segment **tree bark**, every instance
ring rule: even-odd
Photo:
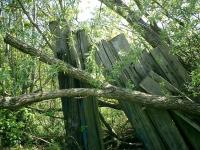
[[[103,3],[109,8],[111,9],[124,18],[132,27],[134,29],[149,43],[152,47],[156,47],[160,45],[167,46],[167,45],[166,41],[162,39],[162,37],[158,34],[160,33],[153,31],[155,30],[139,16],[137,12],[135,12],[128,7],[122,0],[99,0]]]
[[[14,37],[8,34],[7,33],[5,39],[4,37],[4,42],[19,50],[24,53],[29,54],[29,55],[37,57],[39,60],[50,65],[54,65],[58,67],[59,70],[65,72],[63,73],[67,74],[72,77],[80,80],[83,82],[89,83],[91,85],[96,86],[104,84],[100,81],[95,80],[90,74],[77,68],[76,68],[69,64],[64,62],[64,61],[57,59],[53,57],[52,57],[46,53],[45,53],[41,50],[35,48]]]
[[[75,97],[78,99],[82,99],[86,97],[93,96],[106,98],[111,99],[115,99],[120,100],[127,101],[143,105],[145,109],[145,106],[149,107],[153,107],[161,109],[169,109],[182,111],[188,113],[199,115],[200,115],[200,104],[194,102],[182,97],[172,96],[164,96],[152,95],[137,91],[129,91],[131,90],[115,87],[117,88],[113,90],[107,89],[101,90],[103,89],[87,88],[75,88],[59,90],[47,92],[43,92],[35,93],[27,95],[23,95],[15,97],[1,97],[0,100],[0,108],[15,109],[28,105],[50,99],[53,99],[63,97]]]
[[[137,91],[132,91],[128,89],[121,88],[111,85],[103,89],[74,89],[67,91],[66,89],[66,93],[62,93],[56,92],[51,92],[53,95],[46,93],[41,93],[34,95],[28,95],[28,97],[24,96],[20,97],[9,98],[5,99],[6,98],[1,98],[0,102],[0,108],[13,108],[21,106],[40,101],[48,99],[56,98],[66,96],[96,96],[114,99],[130,101],[136,103],[146,106],[150,106],[159,108],[164,109],[171,109],[183,111],[187,113],[200,114],[200,106],[199,104],[189,100],[187,98],[177,97],[167,97],[151,95]],[[79,80],[90,84],[94,87],[106,87],[103,85],[107,85],[107,83],[103,83],[100,81],[94,78],[88,73],[72,66],[62,61],[55,58],[49,56],[40,50],[36,49],[17,39],[7,34],[4,40],[7,43],[25,53],[39,58],[43,62],[52,65],[57,65],[60,70],[64,72],[68,75]],[[30,97],[30,100],[26,99]]]

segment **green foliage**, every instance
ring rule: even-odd
[[[196,100],[197,98],[198,103],[199,102],[199,98],[198,97],[200,94],[199,90],[200,88],[200,67],[198,67],[198,68],[194,70],[191,72],[191,76],[192,80],[191,83],[187,84],[187,89]]]
[[[96,43],[92,43],[92,45],[89,50],[87,58],[85,64],[85,70],[90,73],[91,73],[92,76],[98,80],[102,81],[105,80],[103,76],[102,68],[97,65],[95,59],[96,52],[98,48],[97,47]],[[95,87],[97,87],[101,86],[97,83],[91,83],[97,86]]]
[[[193,71],[192,71],[191,75],[192,73],[192,82],[194,86],[199,87],[200,85],[200,67],[198,68]]]
[[[5,66],[4,66],[0,68],[0,84],[1,82],[0,89],[0,93],[2,96],[4,92],[5,94],[6,89],[8,89],[12,86],[11,85],[10,77],[11,79],[10,74],[10,68]]]
[[[14,112],[7,110],[1,110],[0,113],[0,138],[1,146],[6,147],[10,147],[12,146],[21,144],[25,142],[29,142],[27,141],[30,140],[24,133],[30,128],[29,124],[33,121],[32,118],[32,114],[28,111],[29,110],[25,108],[15,112]]]
[[[120,136],[121,135],[126,132],[126,129],[131,128],[131,126],[123,111],[119,111],[107,108],[101,108],[100,110],[104,117],[107,123],[113,128],[114,132],[116,132],[116,134]]]
[[[121,53],[119,53],[121,59],[115,63],[111,72],[108,72],[108,79],[107,77],[109,83],[110,82],[112,83],[119,79],[121,77],[122,71],[126,69],[126,67],[130,65],[130,64],[134,64],[138,63],[140,55],[141,55],[142,49],[137,45],[134,46],[131,46],[131,48],[128,52],[126,49],[126,51],[121,50]],[[130,81],[128,81],[126,86],[128,87],[126,88],[133,88],[134,86],[132,82]]]
[[[112,72],[107,72],[109,82],[115,82],[115,80],[120,78],[121,70],[131,63],[137,63],[139,57],[143,49],[151,50],[152,48],[141,36],[137,31],[135,26],[131,26],[120,16],[103,5],[101,8],[97,8],[93,18],[85,22],[78,22],[77,19],[79,0],[61,1],[62,5],[57,1],[53,2],[48,0],[43,1],[35,0],[23,1],[25,8],[47,38],[52,43],[51,39],[53,39],[48,27],[50,21],[55,20],[59,20],[62,26],[66,26],[66,21],[72,30],[85,29],[90,35],[93,46],[88,54],[86,65],[86,70],[95,78],[99,80],[104,80],[102,69],[96,65],[95,59],[96,43],[103,39],[108,40],[120,33],[124,33],[131,44],[131,51],[127,53],[120,53],[122,56],[122,61],[118,61],[113,67]],[[58,66],[49,66],[39,62],[38,58],[33,58],[19,52],[13,48],[6,46],[3,41],[3,36],[8,32],[37,48],[39,48],[46,53],[52,55],[52,52],[44,41],[41,34],[37,31],[24,14],[17,1],[5,1],[1,1],[0,28],[0,95],[5,96],[5,95],[14,96],[34,92],[40,90],[53,90],[58,87],[56,75],[59,70]],[[196,0],[185,1],[177,0],[161,1],[163,0],[136,0],[127,2],[131,10],[134,10],[137,15],[144,18],[147,23],[152,24],[156,22],[162,30],[160,34],[163,40],[169,39],[172,47],[172,53],[177,55],[183,63],[191,76],[189,83],[186,86],[188,91],[195,96],[199,95],[200,77],[200,48],[199,18],[200,2]],[[34,145],[40,145],[48,147],[50,149],[57,149],[63,141],[65,133],[63,120],[59,119],[63,117],[61,112],[55,111],[54,108],[60,108],[60,100],[54,103],[48,102],[35,105],[33,107],[44,110],[44,112],[37,112],[25,108],[15,112],[7,110],[0,110],[0,145],[8,147],[19,145],[31,145],[28,149]],[[124,130],[124,126],[129,129],[125,115],[121,112],[109,109],[102,109],[102,112],[110,125],[120,134]],[[134,85],[129,81],[127,87],[132,88]],[[43,142],[39,139],[40,137],[45,139],[48,143]],[[83,126],[80,131],[84,131],[87,127]],[[40,146],[38,149],[42,149]]]

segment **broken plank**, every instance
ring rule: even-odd
[[[127,40],[128,39],[126,39],[124,34],[120,34],[118,35],[109,41],[112,43],[112,44],[117,53],[120,53],[118,52],[122,53],[125,52],[123,53],[128,53],[130,50],[130,46]]]
[[[164,73],[160,67],[156,62],[155,60],[150,53],[145,50],[144,49],[140,58],[140,61],[141,63],[149,73],[150,69],[151,70],[155,71],[157,73],[165,78],[166,78],[165,74]]]
[[[170,65],[165,58],[161,52],[158,48],[155,48],[155,49],[151,51],[151,53],[156,62],[160,67],[164,73],[166,77],[167,77],[171,84],[172,84],[176,87],[179,87],[179,85],[175,77],[174,78],[172,71],[173,73],[173,71]]]
[[[186,70],[180,62],[177,57],[171,54],[170,53],[169,49],[166,48],[162,46],[159,46],[158,49],[160,50],[175,72],[174,71],[174,76],[176,76],[176,79],[179,80],[179,84],[185,83],[187,80],[188,82],[189,76]]]
[[[134,128],[136,129],[137,137],[144,142],[145,147],[148,149],[156,149],[160,150],[165,149],[165,148],[160,138],[148,117],[146,113],[143,111],[142,106],[134,104],[128,102],[120,101],[120,105],[121,104],[124,111],[131,123]],[[116,62],[117,57],[112,57],[116,55],[114,53],[110,58],[106,57],[102,57],[101,60],[111,64],[107,65],[108,66],[110,66],[115,65],[111,62]],[[103,48],[100,48],[99,54],[100,52],[105,53]],[[125,78],[126,77],[127,79],[127,73],[123,72]],[[104,44],[104,49],[106,45],[111,43],[106,43],[108,44]],[[108,52],[112,52],[112,50],[111,50]],[[121,84],[121,86],[125,86],[123,85]],[[108,51],[108,49],[106,50]],[[126,79],[125,81],[127,81]],[[108,60],[105,60],[106,59]]]
[[[102,42],[101,42],[99,43],[98,43],[97,47],[98,45],[98,50],[96,51],[96,55],[98,55],[102,62],[101,62],[103,65],[103,67],[104,65],[107,70],[112,70],[112,64],[110,60],[109,59],[109,58],[105,52]]]
[[[168,149],[187,149],[187,146],[185,142],[175,124],[175,123],[169,114],[166,110],[161,110],[148,108],[146,110],[148,113],[152,121],[154,125],[157,129],[161,137]],[[162,95],[163,95],[163,93],[161,85],[152,79],[151,77],[147,76],[140,84],[141,87],[147,92],[151,94]],[[165,92],[164,94],[166,94]]]

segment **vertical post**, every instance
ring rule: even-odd
[[[93,97],[85,98],[72,98],[62,97],[62,107],[64,116],[65,124],[65,128],[67,136],[66,137],[66,141],[67,143],[65,148],[69,150],[77,150],[81,149],[88,150],[102,150],[103,146],[100,133],[100,129],[98,115],[98,109],[96,101]],[[82,69],[86,69],[84,65],[85,60],[84,56],[88,49],[89,43],[85,40],[87,39],[86,35],[81,32],[77,32],[76,39],[76,49],[78,50],[74,55],[74,51],[70,45],[71,44],[69,39],[72,38],[70,32],[71,32],[69,28],[61,29],[58,22],[55,21],[50,23],[50,29],[52,33],[55,37],[55,44],[54,51],[57,58],[62,60],[74,66],[74,67],[78,67]],[[65,89],[69,88],[88,87],[85,83],[82,83],[78,80],[70,77],[61,72],[58,73],[59,87],[61,89]],[[81,61],[81,65],[76,63]],[[76,58],[73,56],[78,56]],[[83,38],[81,37],[86,36]]]

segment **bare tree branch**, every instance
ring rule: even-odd
[[[124,18],[132,26],[152,47],[156,47],[160,45],[167,46],[167,45],[166,41],[162,39],[160,35],[152,29],[150,25],[145,22],[139,15],[137,15],[138,13],[132,10],[121,0],[99,0],[102,2],[108,7]]]
[[[88,73],[63,62],[63,61],[57,59],[49,56],[40,50],[34,48],[11,36],[7,34],[4,40],[7,43],[25,53],[39,58],[43,62],[52,65],[57,65],[59,69],[67,74],[72,77],[88,83],[95,87],[101,87],[104,89],[89,89],[85,88],[76,89],[60,90],[51,92],[37,93],[32,94],[28,95],[24,95],[17,97],[8,97],[0,99],[0,108],[15,108],[41,101],[49,99],[53,99],[65,96],[69,97],[82,96],[94,96],[107,98],[128,101],[146,106],[150,106],[155,107],[162,109],[171,109],[183,111],[200,115],[200,104],[194,102],[183,97],[175,97],[171,96],[167,97],[151,95],[137,91],[132,91],[128,89],[121,88],[111,85],[108,87],[104,88],[107,84],[100,81],[94,78]]]
[[[84,97],[92,96],[99,97],[121,100],[127,101],[139,104],[149,107],[153,107],[161,109],[169,109],[182,111],[193,114],[200,115],[200,104],[188,100],[182,97],[172,96],[164,96],[152,95],[137,91],[131,91],[127,89],[121,88],[116,88],[115,90],[111,91],[108,89],[103,89],[105,90],[100,89],[88,88],[73,88],[69,89],[66,89],[47,92],[32,93],[32,94],[27,95],[23,95],[15,97],[1,97],[0,100],[0,108],[15,109],[32,104],[38,102],[51,99],[51,100],[56,98],[65,97],[76,97],[81,100],[83,96]]]
[[[74,78],[79,79],[84,82],[86,82],[96,87],[103,84],[101,81],[96,80],[88,73],[77,68],[75,68],[69,64],[66,63],[60,60],[50,56],[42,51],[35,48],[29,45],[28,45],[20,40],[19,40],[8,34],[7,34],[5,38],[4,39],[5,43],[9,44],[22,52],[36,57],[41,61],[50,65],[54,65],[58,67],[59,70],[61,70],[70,76]]]

